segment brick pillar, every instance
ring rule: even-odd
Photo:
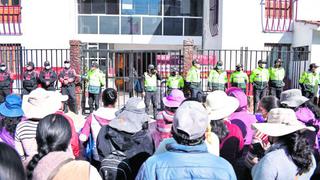
[[[69,41],[70,47],[70,60],[71,68],[74,68],[77,74],[80,75],[81,73],[81,60],[80,56],[81,52],[81,41],[77,40],[71,40]],[[80,111],[81,99],[81,88],[80,86],[76,86],[76,97],[78,109],[79,112],[82,112]],[[80,78],[78,78],[75,80],[79,82]]]
[[[194,46],[194,41],[189,39],[188,40],[184,40],[183,43],[183,51],[184,61],[184,65],[183,74],[185,78],[186,76],[188,71],[192,65],[193,56]]]

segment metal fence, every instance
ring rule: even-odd
[[[7,68],[11,74],[14,81],[12,85],[12,92],[20,94],[22,89],[22,76],[28,62],[31,61],[35,64],[36,71],[40,72],[43,68],[44,62],[49,61],[54,71],[58,74],[62,67],[65,60],[70,59],[70,49],[25,49],[20,46],[2,46],[0,49],[0,62],[4,62],[7,66]],[[59,89],[59,84],[56,82],[56,88]]]

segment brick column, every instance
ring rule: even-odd
[[[71,68],[74,68],[77,74],[80,75],[81,73],[81,60],[80,56],[81,52],[81,41],[77,40],[71,40],[69,41],[70,47],[70,60]],[[80,110],[81,100],[81,88],[80,86],[76,86],[76,96],[78,111],[81,112]],[[79,82],[80,78],[77,78],[76,81]]]
[[[193,56],[194,46],[194,41],[189,39],[188,40],[184,40],[183,43],[183,51],[184,61],[184,65],[183,74],[185,78],[186,76],[188,71],[192,65]]]

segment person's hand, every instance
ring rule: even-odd
[[[47,85],[45,86],[47,86],[51,85],[50,84],[49,80],[48,82],[47,80],[45,84]]]
[[[69,78],[68,81],[70,83],[71,83],[75,80],[73,78]]]
[[[66,85],[70,82],[69,81],[65,79],[63,82],[64,85]]]

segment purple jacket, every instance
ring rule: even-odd
[[[3,142],[9,145],[14,148],[15,147],[14,144],[14,139],[10,133],[4,128],[3,127],[0,131],[0,142]]]

